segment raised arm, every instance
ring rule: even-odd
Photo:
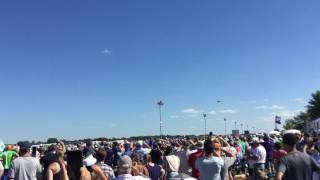
[[[108,180],[109,179],[103,172],[99,166],[95,165],[94,166],[93,164],[92,169],[94,172],[99,178],[99,179],[104,180]]]
[[[55,174],[59,173],[61,169],[59,163],[55,162],[53,163],[51,163],[48,168],[47,171],[47,180],[53,180],[53,178],[54,174]]]

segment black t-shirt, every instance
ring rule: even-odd
[[[150,155],[153,163],[160,165],[162,165],[162,161],[161,156],[162,158],[162,152],[158,149],[157,148],[152,150],[151,149]]]
[[[280,172],[284,173],[283,179],[286,180],[311,180],[312,178],[312,172],[320,169],[320,165],[315,161],[308,155],[298,151],[294,152],[288,153],[288,155],[282,158],[279,165],[278,170]]]

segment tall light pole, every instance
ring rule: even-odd
[[[227,127],[226,123],[227,119],[225,117],[224,119],[224,127],[225,135],[227,135]]]
[[[160,121],[160,139],[162,139],[162,126],[163,124],[162,119],[161,106],[165,105],[164,104],[161,100],[158,102],[157,103],[159,107],[159,111]]]
[[[206,140],[207,129],[207,125],[206,120],[207,115],[205,112],[203,115],[205,128],[205,133],[204,134]]]
[[[241,133],[244,134],[243,129],[243,124],[242,123],[240,124],[241,128]]]

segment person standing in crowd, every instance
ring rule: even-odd
[[[248,150],[248,145],[249,147],[247,140],[248,139],[244,136],[240,136],[240,144],[242,155],[243,159],[242,157],[241,164],[241,171],[244,172],[246,171],[246,163],[247,163],[246,159]]]
[[[83,164],[90,173],[91,177],[92,180],[108,180],[108,178],[101,169],[97,164],[96,166],[97,159],[96,161],[96,157],[95,159],[91,153],[89,156],[84,159],[83,160]]]
[[[252,140],[252,142],[250,154],[250,159],[253,160],[253,178],[256,179],[263,179],[265,176],[264,169],[265,171],[266,156],[266,152],[265,148],[261,145],[260,146],[260,142],[259,138],[255,137]]]
[[[96,154],[95,156],[97,160],[97,161],[96,165],[100,167],[102,171],[105,175],[106,176],[110,179],[116,178],[115,177],[115,175],[113,169],[108,165],[104,163],[104,160],[106,156],[106,151],[102,148],[101,148],[94,154]]]
[[[164,167],[166,174],[166,179],[180,179],[179,174],[180,160],[177,156],[173,154],[173,150],[171,146],[167,146],[164,155]]]
[[[114,142],[112,146],[113,157],[113,161],[112,166],[114,168],[116,168],[117,164],[117,162],[119,159],[121,155],[121,151],[120,146],[118,142]]]
[[[137,153],[140,157],[141,160],[143,160],[144,156],[149,153],[150,153],[151,150],[148,144],[142,141],[143,142],[139,141],[141,142],[137,142],[136,145],[134,152],[135,153]]]
[[[8,175],[11,164],[14,158],[18,156],[18,155],[15,150],[14,151],[13,145],[7,145],[4,152],[2,154],[2,158],[3,162],[4,170],[2,178],[2,180],[6,180],[8,179]]]
[[[9,172],[9,179],[20,180],[36,180],[36,179],[41,177],[41,167],[40,163],[36,158],[32,157],[31,156],[31,151],[30,149],[31,147],[29,143],[22,143],[18,144],[20,148],[19,154],[20,156],[12,161],[11,166]]]
[[[139,154],[135,153],[133,153],[132,156],[132,173],[134,176],[138,176],[149,177],[149,173],[147,168],[143,165],[141,163]]]
[[[163,154],[161,150],[162,145],[161,142],[157,142],[157,143],[153,145],[153,148],[150,153],[152,160],[152,162],[158,165],[162,165],[163,164],[162,155]]]
[[[83,159],[82,152],[79,150],[75,151],[68,151],[67,154],[67,164],[68,176],[70,180],[91,180],[91,176],[90,173],[83,163]]]
[[[105,142],[104,149],[106,150],[106,154],[105,161],[104,159],[105,164],[109,165],[111,168],[113,165],[113,152],[111,146],[110,148],[110,144],[106,143]]]
[[[217,141],[213,142],[212,140],[208,139],[207,139],[204,144],[204,153],[205,153],[204,157],[199,157],[196,161],[195,166],[199,171],[199,175],[200,175],[198,179],[203,180],[220,180],[221,178],[221,169],[224,165],[224,161],[221,156],[221,151],[219,151],[219,145],[221,148],[221,144]]]
[[[303,147],[303,152],[307,154],[315,161],[319,163],[320,163],[320,160],[319,147],[316,143],[316,139],[315,141],[312,137],[310,137],[306,140],[305,145],[304,149]],[[318,180],[320,179],[319,172],[313,172],[313,180]]]
[[[224,164],[221,168],[220,174],[221,180],[225,180],[232,179],[232,174],[229,169],[235,162],[237,158],[236,153],[236,152],[229,151],[230,147],[226,141],[223,138],[219,137],[218,137],[213,141],[214,145],[214,151],[213,156],[220,157],[223,159]],[[221,144],[223,144],[225,145],[222,149]]]
[[[287,156],[285,156],[281,159],[276,176],[276,180],[311,180],[312,178],[312,172],[320,170],[320,165],[309,156],[308,155],[297,150],[297,144],[298,140],[296,135],[294,134],[288,134],[290,133],[283,135],[283,143],[284,149],[288,152]]]
[[[131,171],[132,173],[131,167],[132,169],[132,162],[131,158],[125,155],[126,156],[121,156],[118,161],[118,176],[113,180],[149,180],[149,178],[146,178],[142,176],[132,176]]]
[[[302,138],[301,134],[296,134],[297,140],[297,144],[296,149],[301,152],[303,152],[303,148],[304,148],[306,143],[308,142],[305,142],[309,139],[310,135],[309,133],[304,133],[304,135]]]
[[[146,154],[148,155],[145,155],[144,159],[145,163],[145,167],[146,167],[149,173],[149,176],[151,180],[156,180],[163,179],[165,172],[163,168],[159,165],[156,164],[152,162],[152,159],[150,154]]]
[[[56,162],[57,162],[58,156],[57,158],[57,153],[58,149],[56,145],[51,145],[45,153],[45,154],[40,160],[40,162],[43,168],[42,176],[44,177],[48,176],[46,175],[49,165]]]
[[[178,148],[176,152],[175,151],[175,155],[177,155],[179,157],[180,161],[180,168],[179,173],[188,174],[189,174],[189,170],[190,168],[188,164],[188,160],[187,151],[189,148],[188,144],[186,142],[178,143],[177,141]]]
[[[246,138],[242,136],[240,138],[239,146],[240,145],[243,158],[244,157],[246,157],[246,156],[248,145],[247,141],[246,143]]]
[[[87,141],[86,144],[86,146],[83,151],[84,156],[87,157],[90,155],[93,155],[94,157],[95,153],[94,146],[92,142],[93,141]]]
[[[268,171],[268,176],[272,176],[274,172],[274,169],[272,160],[272,156],[274,149],[274,144],[271,138],[268,137],[268,135],[265,135],[263,139],[265,141],[262,144],[263,148],[264,147],[266,151],[266,158],[265,167]]]
[[[282,146],[280,142],[277,142],[274,144],[275,150],[273,153],[272,159],[273,159],[274,167],[275,169],[279,169],[278,168],[281,158],[287,155],[287,152],[282,149]]]
[[[189,156],[188,163],[189,165],[192,169],[192,177],[196,178],[197,180],[200,176],[200,173],[198,169],[197,169],[195,164],[197,159],[204,156],[203,146],[204,144],[200,141],[198,141],[195,146],[197,148],[197,152],[194,153]]]
[[[122,155],[126,155],[130,157],[131,157],[132,153],[133,153],[131,148],[131,144],[129,143],[125,143],[124,146],[124,151]]]
[[[51,163],[47,169],[46,173],[43,178],[43,179],[52,180],[69,180],[65,162],[64,161],[64,152],[62,151],[58,151],[56,156],[57,158],[56,162]]]

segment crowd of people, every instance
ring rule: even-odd
[[[166,139],[135,141],[124,140],[112,142],[85,142],[77,144],[65,144],[61,141],[47,146],[31,146],[28,142],[19,143],[15,145],[7,145],[4,151],[0,153],[0,174],[1,180],[13,179],[18,180],[87,180],[107,180],[111,179],[120,180],[177,180],[181,179],[218,180],[234,180],[249,179],[258,180],[262,179],[291,180],[319,180],[320,164],[320,137],[303,134],[287,133],[283,135],[257,135],[215,136],[211,134],[205,137],[173,139]]]

